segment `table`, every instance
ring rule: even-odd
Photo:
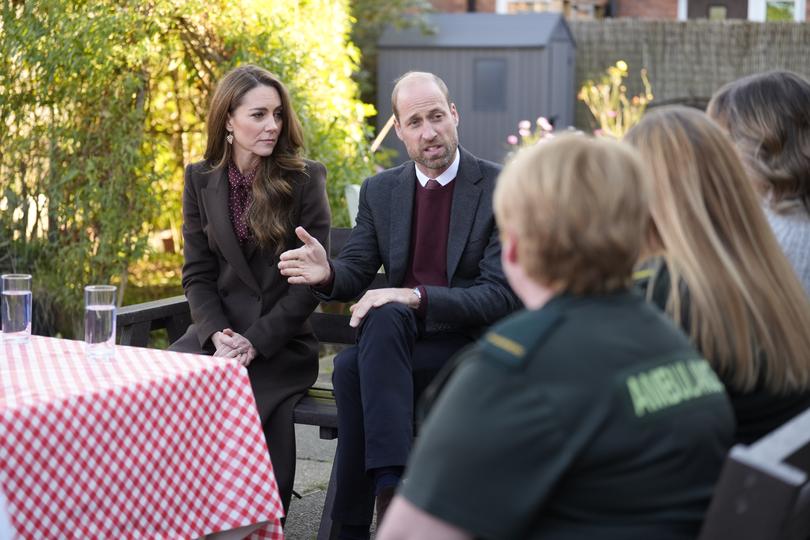
[[[283,512],[246,369],[227,359],[116,345],[114,358],[106,360],[84,358],[83,342],[34,336],[26,346],[0,342],[0,490],[5,494],[12,525],[20,538],[190,538],[267,521],[251,538],[283,539],[280,521]]]

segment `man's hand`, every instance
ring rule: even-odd
[[[290,284],[302,284],[314,286],[324,283],[330,278],[330,269],[326,252],[322,245],[303,228],[299,226],[295,230],[296,234],[304,245],[299,248],[283,252],[280,256],[280,261],[278,265],[281,274],[287,277]]]
[[[248,366],[252,360],[256,357],[257,352],[248,339],[227,327],[221,332],[216,332],[212,337],[212,342],[216,348],[214,356],[230,358],[234,359],[243,366]]]
[[[350,308],[352,315],[349,323],[351,327],[357,327],[370,309],[378,307],[391,302],[395,302],[403,304],[414,309],[419,306],[419,299],[414,293],[412,289],[406,288],[384,288],[367,291],[359,301]]]

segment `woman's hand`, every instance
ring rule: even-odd
[[[216,350],[213,356],[232,358],[244,366],[248,366],[252,360],[256,357],[257,353],[255,349],[247,338],[229,328],[225,328],[222,332],[216,332],[211,338]]]

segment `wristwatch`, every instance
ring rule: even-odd
[[[422,296],[420,291],[418,287],[416,287],[412,289],[413,294],[416,296],[417,300],[417,304],[414,309],[418,309],[419,308],[421,304]]]

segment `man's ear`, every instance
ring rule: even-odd
[[[401,126],[396,116],[394,116],[394,121],[393,123],[397,137],[403,142],[403,138],[401,132]]]
[[[455,121],[455,125],[458,126],[460,118],[460,117],[454,103],[450,103],[450,108],[451,114]]]
[[[504,260],[511,264],[518,265],[518,238],[516,234],[508,229],[501,232],[501,239],[503,255]]]

